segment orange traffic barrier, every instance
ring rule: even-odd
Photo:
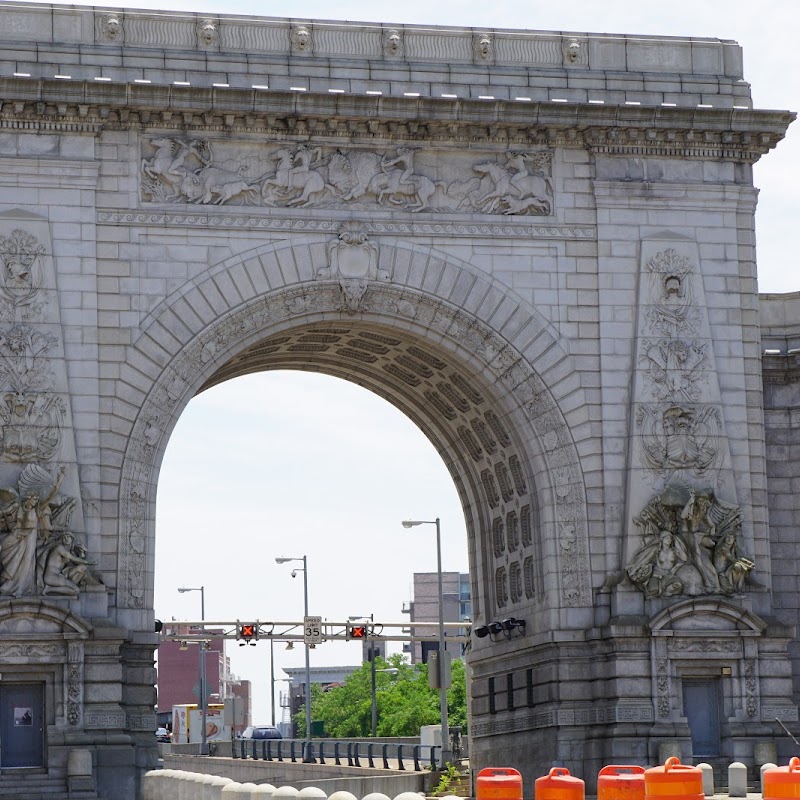
[[[478,774],[476,781],[476,800],[523,800],[523,781],[520,772],[512,768],[484,768]]]
[[[764,770],[762,777],[762,792],[763,800],[779,800],[783,798],[800,798],[800,757],[791,757],[788,766],[778,767],[772,767]]]
[[[645,771],[643,767],[635,765],[610,765],[602,768],[598,774],[597,791],[597,800],[644,800],[645,792],[644,775]]]
[[[682,765],[677,757],[669,757],[663,766],[647,769],[644,774],[645,792],[645,800],[704,800],[704,794],[702,782],[702,772],[699,768],[688,765]]]
[[[535,800],[585,800],[585,784],[583,780],[572,776],[566,768],[555,767],[550,770],[547,776],[540,777],[535,782],[535,790],[534,794]]]

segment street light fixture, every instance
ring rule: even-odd
[[[310,649],[307,643],[305,645],[305,690],[306,754],[305,758],[310,759],[311,719],[311,692],[310,669]],[[283,564],[291,562],[302,562],[302,568],[297,568],[291,573],[294,578],[297,571],[303,571],[304,589],[304,615],[306,618],[309,614],[308,605],[308,585],[307,558],[305,555],[301,557],[275,557],[276,564]]]
[[[426,524],[435,525],[436,531],[437,564],[438,584],[439,626],[439,654],[438,663],[440,670],[440,704],[442,749],[441,760],[442,766],[452,761],[452,756],[450,748],[447,701],[447,690],[443,679],[445,652],[445,640],[443,594],[443,581],[441,547],[440,519],[438,517],[434,520],[405,520],[400,524],[407,529]]]
[[[206,676],[206,645],[204,639],[199,642],[199,681],[200,685],[199,689],[201,712],[201,747],[202,755],[207,755],[207,719]],[[204,600],[204,586],[199,587],[178,587],[178,592],[183,594],[188,592],[199,591],[201,596],[201,622],[204,623],[205,619]],[[204,624],[201,627],[201,633],[204,634]]]

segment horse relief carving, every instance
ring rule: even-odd
[[[438,163],[436,154],[422,149],[403,146],[384,153],[355,149],[339,149],[303,143],[268,146],[245,152],[229,145],[201,140],[163,136],[145,142],[141,167],[142,199],[158,203],[185,203],[203,205],[248,205],[279,208],[327,208],[380,209],[416,213],[424,211],[494,215],[551,216],[555,208],[551,151],[509,152],[480,159],[464,159],[456,165]]]

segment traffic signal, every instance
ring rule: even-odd
[[[237,627],[236,636],[237,640],[241,640],[239,643],[241,647],[247,644],[254,645],[258,639],[259,631],[259,627],[258,623],[239,623],[237,620]]]
[[[353,639],[364,640],[368,638],[369,634],[369,626],[362,622],[348,622],[346,630],[346,639],[349,640]]]

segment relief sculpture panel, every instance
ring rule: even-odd
[[[638,466],[632,473],[631,487],[632,507],[643,509],[634,517],[625,575],[647,598],[741,593],[755,563],[743,553],[743,520],[737,503],[721,499],[720,490],[731,483],[729,446],[725,435],[723,411],[696,247],[690,243],[646,242],[643,247],[639,312],[641,336],[637,341],[632,445]]]
[[[212,205],[241,205],[288,208],[336,208],[416,212],[425,211],[503,215],[548,216],[554,214],[553,153],[549,149],[524,152],[486,153],[481,157],[470,153],[444,163],[433,150],[403,146],[381,152],[368,150],[285,143],[260,146],[165,136],[142,141],[141,190],[143,202]]]

